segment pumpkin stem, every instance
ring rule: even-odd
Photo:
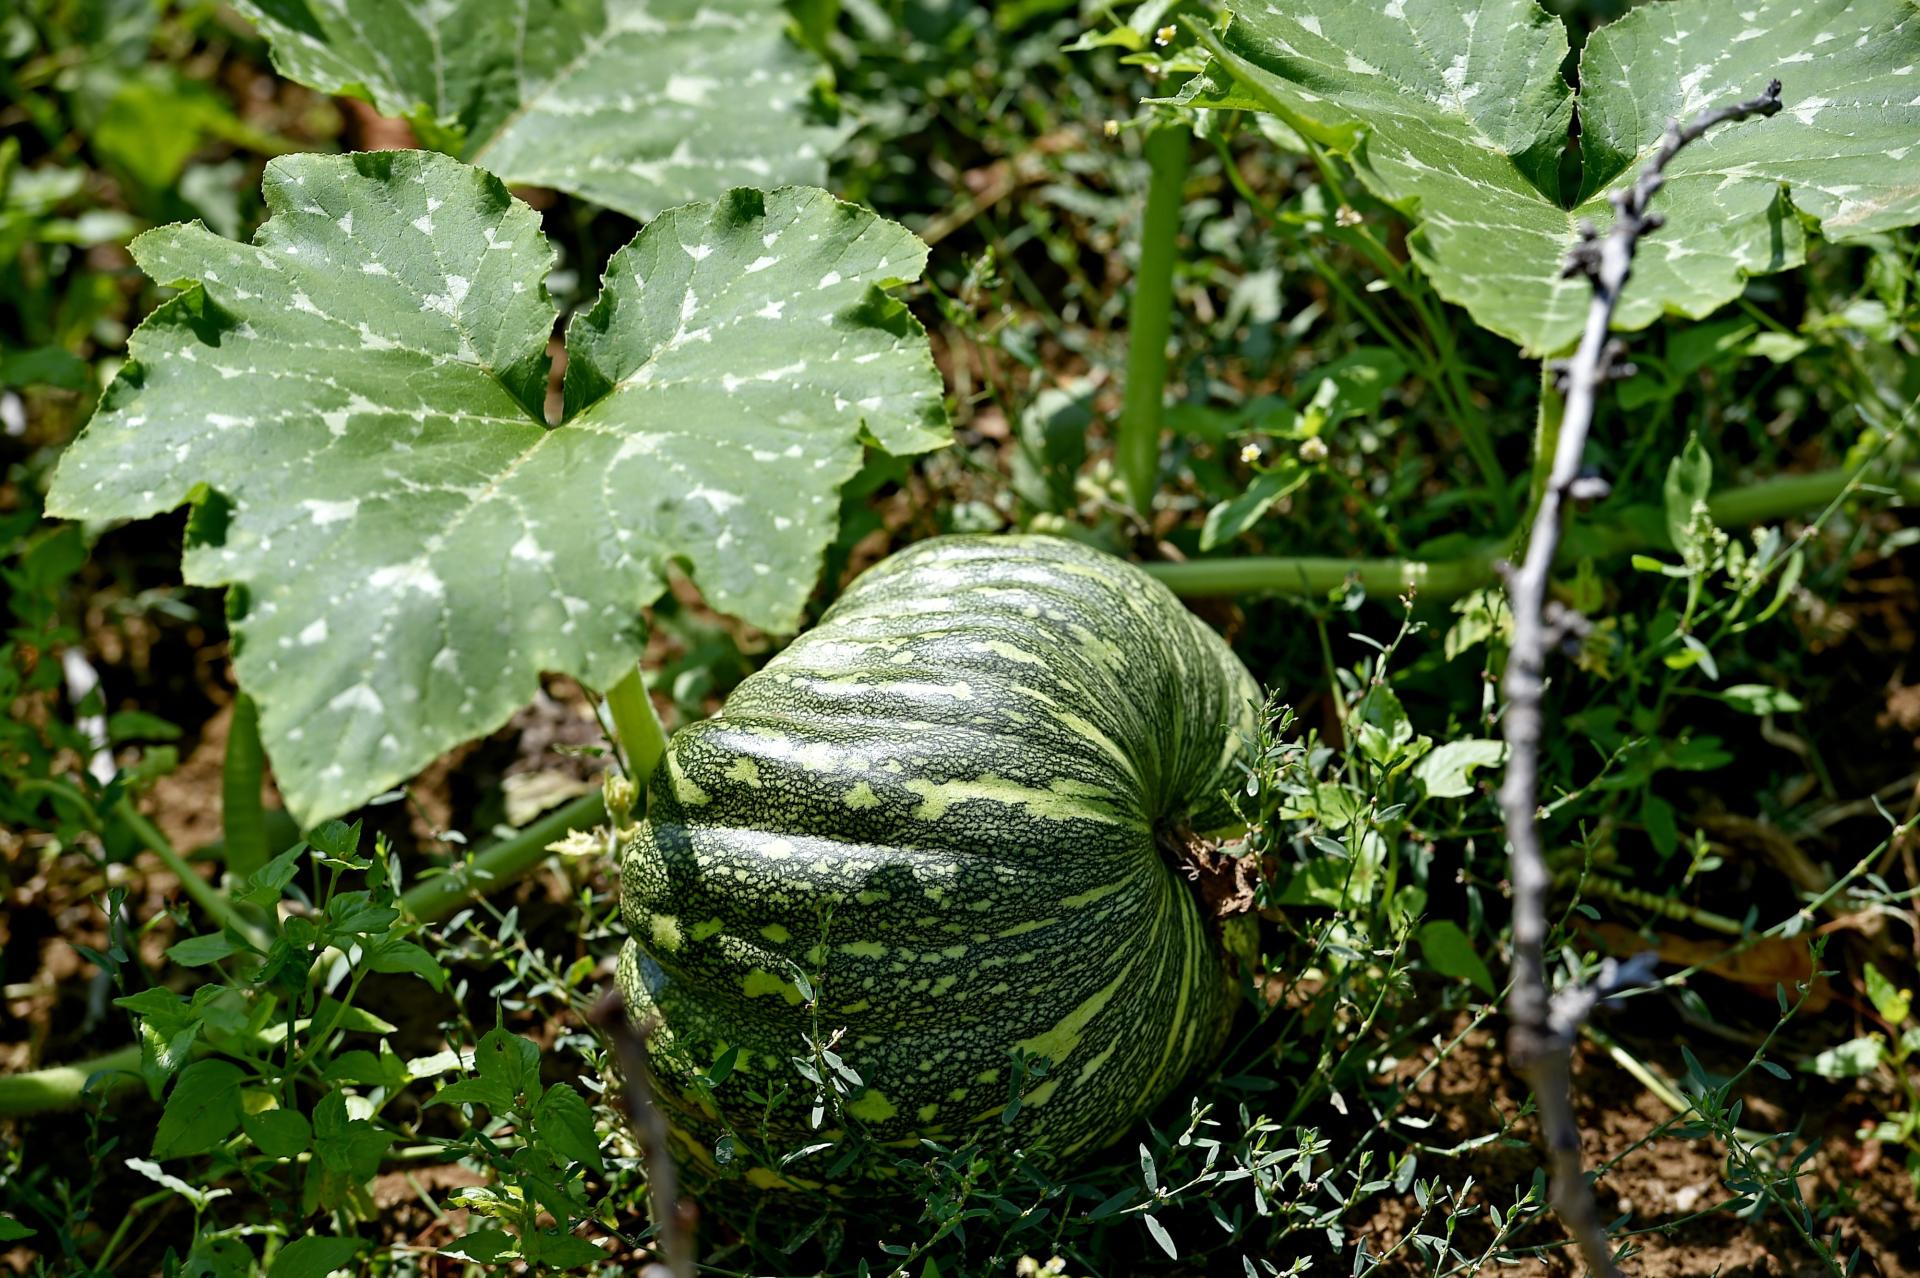
[[[1157,823],[1155,838],[1162,855],[1188,885],[1205,919],[1217,926],[1232,917],[1252,912],[1261,875],[1259,858],[1243,850],[1230,852],[1228,844],[1197,834],[1184,816]]]

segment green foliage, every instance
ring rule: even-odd
[[[322,90],[364,98],[387,115],[407,118],[425,144],[460,156],[512,183],[552,187],[644,220],[680,203],[716,198],[735,186],[819,185],[844,129],[820,121],[811,95],[818,65],[785,37],[786,15],[777,0],[612,0],[591,6],[544,0],[516,7],[480,0],[422,9],[391,5],[353,5],[340,0],[243,0],[239,6],[272,41],[275,65],[286,76]]]
[[[86,560],[84,539],[76,527],[42,527],[37,512],[30,509],[0,518],[0,589],[4,589],[9,625],[0,639],[0,704],[12,707],[0,728],[0,828],[42,831],[59,846],[93,846],[115,860],[130,855],[138,839],[119,813],[123,801],[175,766],[177,726],[158,715],[124,712],[108,715],[97,673],[76,650],[81,636],[62,606]],[[125,767],[114,763],[114,749],[121,750]]]
[[[1834,240],[1855,239],[1920,221],[1920,201],[1900,175],[1920,122],[1920,92],[1911,79],[1920,41],[1906,0],[1770,0],[1741,9],[1686,0],[1643,6],[1593,33],[1580,51],[1580,163],[1561,163],[1576,96],[1560,71],[1569,51],[1563,26],[1530,0],[1427,5],[1328,0],[1289,9],[1233,0],[1223,34],[1205,37],[1225,80],[1199,102],[1273,112],[1301,135],[1353,159],[1356,173],[1376,196],[1418,217],[1411,249],[1442,295],[1531,352],[1552,354],[1572,345],[1588,311],[1588,284],[1560,271],[1582,221],[1610,223],[1609,194],[1636,180],[1670,120],[1758,93],[1778,74],[1786,109],[1775,118],[1716,133],[1680,153],[1657,205],[1669,224],[1640,254],[1616,318],[1618,327],[1641,328],[1668,311],[1700,318],[1739,295],[1745,277],[1800,266],[1807,252],[1803,215]]]
[[[944,436],[938,386],[920,328],[882,290],[919,272],[925,251],[901,229],[816,191],[744,192],[657,219],[609,264],[606,292],[569,327],[565,422],[549,429],[543,416],[552,310],[542,283],[552,255],[531,212],[488,175],[426,152],[284,159],[268,169],[269,220],[254,245],[236,245],[190,225],[149,233],[135,247],[149,274],[187,289],[149,318],[130,344],[133,361],[59,470],[49,502],[67,517],[139,517],[191,502],[195,513],[184,567],[189,580],[230,585],[239,674],[254,699],[282,793],[302,821],[350,809],[461,741],[491,730],[531,697],[542,669],[608,687],[639,653],[638,610],[664,590],[667,558],[689,559],[711,603],[774,630],[792,628],[833,528],[833,494],[860,464],[862,434],[901,454],[936,446]]]
[[[58,693],[64,672],[51,653],[78,640],[77,632],[59,616],[59,600],[69,581],[85,562],[85,545],[76,528],[38,529],[36,514],[26,510],[0,523],[7,558],[0,562],[0,582],[7,591],[8,628],[0,648],[0,700],[11,707]],[[24,716],[8,715],[0,728],[0,822],[20,828],[50,822],[64,825],[98,809],[105,796],[91,792],[98,780],[90,774],[56,780],[54,759],[62,749],[89,752],[93,744],[75,724],[55,715],[39,726]],[[102,707],[98,698],[76,707],[78,715],[98,714]]]
[[[1614,495],[1576,512],[1555,597],[1591,624],[1554,661],[1542,820],[1554,855],[1553,962],[1570,980],[1612,953],[1688,954],[1620,1015],[1602,1013],[1581,1082],[1638,1102],[1602,1131],[1604,1205],[1632,1252],[1654,1233],[1705,1273],[1728,1236],[1833,1272],[1887,1262],[1871,1223],[1889,1178],[1920,1173],[1910,955],[1909,828],[1872,847],[1912,788],[1880,708],[1905,649],[1913,402],[1920,393],[1920,249],[1910,231],[1852,233],[1902,173],[1911,25],[1856,43],[1833,2],[1721,12],[1702,1],[1568,0],[1568,42],[1585,48],[1588,155],[1547,164],[1572,74],[1531,9],[1503,45],[1492,6],[1460,43],[1467,3],[1401,5],[1433,64],[1405,66],[1390,4],[1246,10],[1224,30],[1246,82],[1229,83],[1187,33],[1212,7],[878,0],[727,7],[754,31],[579,40],[632,5],[559,8],[517,37],[510,7],[460,4],[434,17],[259,0],[286,67],[331,89],[357,79],[427,143],[577,197],[531,193],[539,220],[482,176],[421,156],[299,160],[360,187],[351,234],[289,204],[253,244],[261,157],[354,142],[333,104],[272,76],[267,47],[220,5],[25,0],[0,17],[9,137],[0,143],[0,880],[13,1058],[77,1067],[0,1079],[0,1110],[80,1105],[0,1127],[0,1246],[32,1273],[407,1274],[423,1266],[632,1272],[654,1257],[644,1163],[589,1011],[625,939],[589,797],[470,857],[505,803],[500,766],[573,785],[624,751],[577,733],[549,737],[564,679],[512,728],[296,846],[238,710],[222,788],[208,784],[210,715],[231,696],[219,606],[176,573],[179,519],[118,529],[39,522],[41,495],[63,446],[124,357],[125,330],[154,292],[118,247],[138,228],[198,217],[141,242],[163,284],[187,282],[141,338],[100,422],[122,421],[163,388],[191,466],[129,433],[123,457],[155,506],[186,501],[189,566],[247,550],[258,570],[232,593],[236,655],[250,692],[270,659],[319,713],[278,726],[376,771],[380,736],[325,708],[368,672],[417,761],[480,728],[444,700],[403,708],[417,616],[367,581],[446,530],[434,573],[462,584],[461,679],[490,685],[495,723],[568,620],[539,567],[614,609],[609,673],[644,657],[670,723],[711,715],[781,644],[711,604],[784,630],[814,618],[879,556],[943,530],[1049,530],[1153,564],[1232,575],[1250,550],[1281,557],[1258,594],[1195,606],[1277,690],[1229,781],[1245,827],[1206,849],[1237,912],[1220,921],[1243,997],[1224,1051],[1104,1152],[1053,1165],[1019,1147],[1077,1067],[1016,1049],[981,1063],[980,1110],[998,1115],[888,1148],[855,1109],[878,1073],[834,963],[752,934],[752,954],[782,953],[753,1005],[787,1031],[748,1048],[713,1042],[669,1082],[736,1118],[734,1131],[685,1157],[695,1182],[756,1164],[822,1185],[701,1200],[700,1260],[718,1273],[1428,1275],[1554,1263],[1530,1106],[1498,1059],[1495,993],[1503,982],[1507,873],[1494,792],[1505,651],[1496,567],[1526,501],[1540,378],[1508,338],[1541,346],[1580,309],[1580,290],[1548,277],[1578,211],[1634,169],[1668,112],[1760,88],[1776,65],[1790,110],[1713,140],[1661,198],[1675,219],[1649,241],[1629,302],[1637,374],[1608,391],[1589,458]],[[910,305],[933,328],[958,426],[954,448],[929,413],[937,391],[915,334],[887,437],[777,382],[734,386],[752,413],[732,413],[727,383],[808,358],[724,285],[778,279],[799,295],[841,264],[786,278],[724,199],[632,236],[622,215],[680,198],[631,171],[581,176],[585,148],[674,178],[770,185],[843,138],[830,180],[930,246],[925,291],[857,292],[801,327],[822,358],[856,337],[892,347]],[[1185,118],[1196,131],[1175,217],[1161,485],[1149,512],[1121,500],[1111,429],[1141,254],[1145,126]],[[521,473],[489,464],[488,425],[432,411],[500,404],[498,428],[579,464],[513,495],[555,530],[549,566],[514,559],[518,524],[470,543],[473,493]],[[287,284],[300,254],[371,238],[378,204],[414,200],[380,237],[415,293],[377,293],[375,276],[320,268]],[[170,780],[157,820],[221,804],[224,839],[175,854],[140,807],[175,749],[198,761]],[[306,465],[301,447],[238,448],[205,410],[324,442],[341,413],[352,465]],[[472,333],[512,330],[499,361],[460,361],[447,277],[507,267],[460,315]],[[687,429],[602,499],[580,498],[610,469],[580,429],[630,432],[602,447]],[[595,91],[708,98],[700,118],[655,103],[562,126],[543,105]],[[1693,1162],[1707,1193],[1664,1212],[1634,1164]],[[683,337],[675,376],[594,398],[623,364]],[[899,1204],[849,1208],[827,1186],[882,1159]],[[794,212],[920,249],[881,219],[798,192]],[[730,459],[712,447],[756,430],[797,462]],[[414,38],[443,36],[455,78],[420,80]],[[468,74],[589,49],[572,75]],[[1408,73],[1385,106],[1343,55]],[[569,380],[545,367],[555,311],[570,319]],[[1542,229],[1533,239],[1466,225],[1493,211]],[[1482,147],[1462,120],[1509,128],[1514,154]],[[364,324],[333,333],[295,295]],[[426,463],[392,446],[444,431]],[[683,322],[679,283],[718,319]],[[1169,107],[1229,88],[1235,109]],[[1260,31],[1325,61],[1276,58]]]
[[[1863,981],[1869,1004],[1882,1029],[1822,1049],[1803,1062],[1801,1067],[1824,1078],[1891,1078],[1894,1085],[1875,1120],[1863,1124],[1858,1137],[1904,1148],[1906,1168],[1920,1185],[1920,1080],[1915,1077],[1915,1061],[1920,1058],[1920,1021],[1914,1018],[1913,991],[1869,961],[1863,968]]]
[[[224,1190],[207,1195],[194,1187],[233,1173],[299,1207],[268,1236],[267,1273],[327,1273],[367,1244],[357,1237],[303,1234],[300,1224],[322,1214],[345,1226],[379,1219],[367,1185],[407,1139],[409,1160],[473,1158],[497,1173],[496,1187],[465,1189],[451,1201],[476,1213],[476,1228],[447,1253],[491,1264],[519,1259],[561,1270],[600,1259],[602,1252],[571,1229],[601,1214],[581,1178],[608,1172],[598,1136],[604,1121],[572,1083],[542,1080],[540,1048],[498,1027],[480,1036],[473,1049],[406,1059],[392,1046],[397,1027],[364,1007],[363,984],[377,974],[403,974],[441,992],[447,971],[421,942],[432,940],[401,913],[392,851],[382,840],[363,855],[360,827],[330,822],[238,883],[234,894],[266,928],[258,940],[233,928],[179,942],[168,951],[175,964],[208,968],[208,981],[185,998],[157,985],[115,1000],[134,1016],[142,1043],[141,1071],[152,1091],[165,1097],[145,1174],[192,1202],[206,1229],[189,1259],[239,1273],[254,1258],[230,1232],[210,1228]],[[423,1116],[443,1104],[466,1116],[451,1135],[422,1128]],[[417,1085],[450,1078],[419,1107]]]

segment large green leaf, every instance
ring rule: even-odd
[[[1920,221],[1920,11],[1911,0],[1659,0],[1594,33],[1582,53],[1578,99],[1559,71],[1568,48],[1564,27],[1529,0],[1227,0],[1232,22],[1211,44],[1232,81],[1210,104],[1264,107],[1300,131],[1349,155],[1366,187],[1417,219],[1412,250],[1442,295],[1468,308],[1477,322],[1539,353],[1563,349],[1576,339],[1588,305],[1588,283],[1559,275],[1581,219],[1610,225],[1609,193],[1632,182],[1659,144],[1667,120],[1760,92],[1776,74],[1784,81],[1784,110],[1774,118],[1723,126],[1678,156],[1655,206],[1670,222],[1642,245],[1615,321],[1622,328],[1644,327],[1666,311],[1699,317],[1738,295],[1746,276],[1794,267],[1805,259],[1804,213],[1832,239],[1855,237]],[[1581,164],[1573,190],[1561,191],[1560,161],[1576,106],[1581,124]]]
[[[430,152],[285,157],[269,165],[264,188],[271,216],[251,246],[219,238],[197,225],[163,227],[134,242],[142,269],[185,290],[149,317],[130,341],[131,359],[56,473],[48,510],[65,517],[136,518],[195,502],[184,571],[190,582],[228,584],[238,675],[260,705],[261,728],[284,795],[304,823],[350,808],[459,742],[494,729],[535,693],[539,671],[563,672],[604,687],[629,668],[642,647],[640,609],[660,594],[669,560],[686,559],[713,606],[774,630],[793,629],[836,525],[838,488],[862,463],[862,430],[898,455],[945,442],[940,383],[921,327],[882,288],[922,270],[925,247],[905,229],[815,190],[744,191],[663,214],[610,261],[601,298],[569,327],[565,425],[549,429],[541,416],[554,311],[542,284],[554,258],[533,214],[490,175]]]
[[[644,220],[673,205],[717,196],[734,186],[824,182],[827,156],[844,132],[811,119],[810,94],[823,67],[785,37],[786,15],[778,0],[441,0],[424,4],[379,0],[235,0],[271,40],[274,65],[288,77],[324,91],[361,97],[384,113],[414,120],[424,140],[487,168],[507,181],[557,188]]]

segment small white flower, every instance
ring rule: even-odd
[[[1120,129],[1119,121],[1112,119],[1108,119],[1104,124],[1104,135],[1110,138],[1118,136]]]
[[[1262,451],[1257,443],[1249,442],[1242,447],[1239,455],[1242,463],[1250,465],[1257,463],[1261,459]]]
[[[1309,464],[1315,464],[1323,461],[1328,457],[1329,449],[1324,440],[1317,436],[1306,438],[1300,445],[1298,451],[1301,460]]]
[[[1177,27],[1169,23],[1156,31],[1154,39],[1156,45],[1164,47],[1170,44],[1177,34]]]

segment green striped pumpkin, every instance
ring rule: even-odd
[[[763,1129],[773,1153],[837,1137],[848,1116],[883,1146],[1001,1133],[1049,1166],[1113,1141],[1219,1047],[1232,1012],[1233,988],[1220,948],[1188,887],[1159,849],[1155,834],[1177,820],[1203,831],[1225,824],[1238,749],[1254,730],[1259,690],[1225,643],[1139,568],[1075,542],[1044,537],[953,536],[920,543],[865,572],[820,622],[732,692],[721,714],[675,733],[649,791],[649,817],[623,852],[623,912],[630,931],[619,978],[635,1015],[660,1017],[652,1054],[688,1154],[711,1171],[720,1117],[689,1081],[734,1047],[736,1071],[714,1095],[734,1128],[759,1144],[763,1114],[744,1094],[789,1089]],[[815,1092],[793,1067],[815,1032],[843,1031],[836,1050],[863,1082],[818,1131],[808,1123]],[[1010,1123],[1002,1124],[1015,1049],[1050,1062]],[[785,1183],[767,1168],[752,1166],[753,1184]]]

